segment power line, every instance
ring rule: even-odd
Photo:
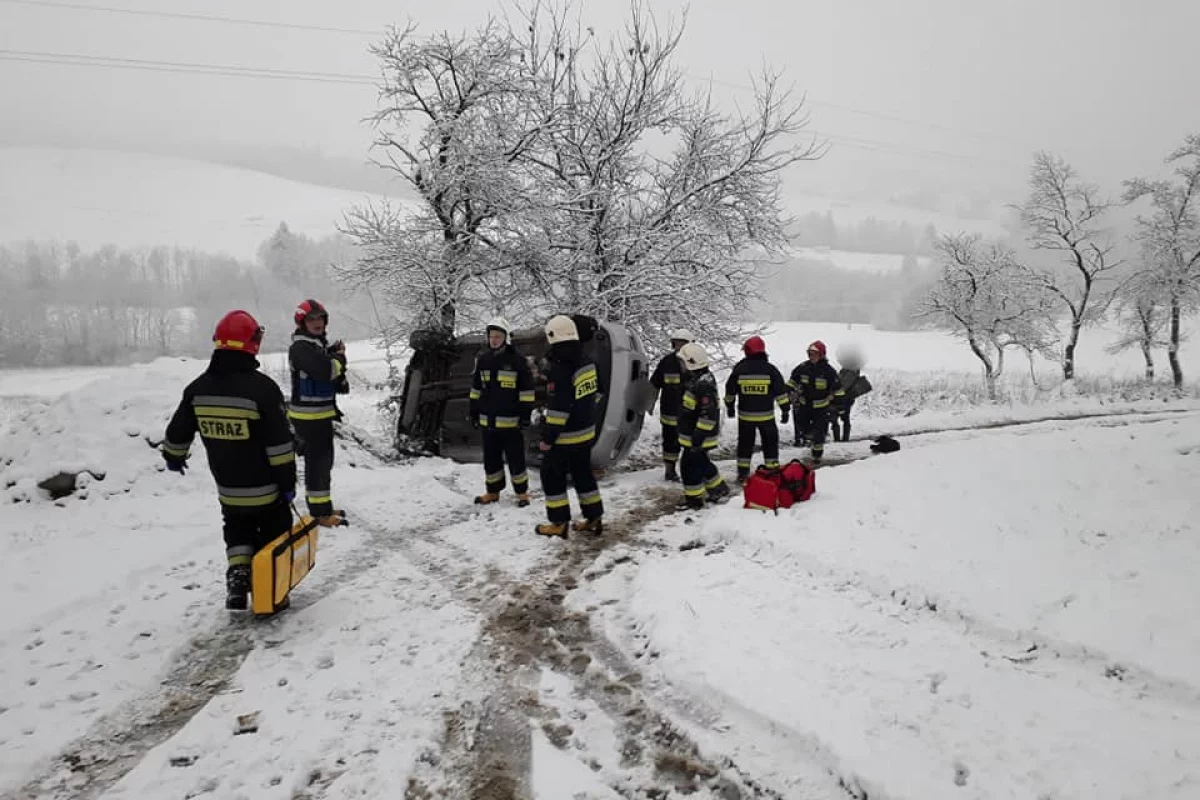
[[[120,68],[164,72],[216,75],[232,77],[278,79],[376,86],[376,79],[363,75],[248,67],[241,66],[95,56],[80,54],[9,50],[0,50],[0,60],[18,61],[75,66]]]
[[[58,9],[96,12],[241,25],[365,36],[379,36],[383,30],[356,29],[229,17],[214,15],[134,9],[66,2],[59,0],[0,0],[0,3]],[[1032,149],[1030,145],[1004,136],[954,127],[826,101],[808,100],[809,105],[834,109],[861,116],[885,120],[925,128],[1018,145],[1026,149]],[[715,84],[748,91],[754,91],[754,86],[714,78],[702,79]]]
[[[54,0],[0,0],[0,3],[37,7],[130,15],[232,24],[324,32],[362,36],[379,36],[383,31],[344,28],[228,17],[213,15],[146,10],[87,5],[79,3],[61,2]]]
[[[379,36],[383,30],[369,30],[250,19],[201,14],[134,9],[66,2],[59,0],[0,0],[0,3],[57,9],[106,13],[241,25],[365,36]],[[881,119],[908,125],[1006,143],[1019,146],[1023,149],[1036,149],[1030,144],[1002,136],[879,112],[826,101],[806,100],[809,105],[833,109],[869,118]],[[705,79],[695,79],[747,91],[754,91],[754,86],[709,77]]]
[[[1005,136],[949,126],[875,111],[870,111],[831,102],[806,99],[806,103],[813,106],[829,108],[867,117],[880,119],[952,133],[961,134],[977,138],[1003,142],[1035,150],[1032,145]],[[756,91],[754,86],[709,77],[701,80],[715,84],[751,92]]]
[[[377,79],[364,75],[290,70],[229,65],[123,58],[66,53],[10,50],[0,50],[0,60],[58,65],[126,69],[168,73],[207,75],[238,78],[254,78],[368,86],[378,86]],[[928,148],[923,148],[882,140],[862,138],[810,129],[804,132],[841,145],[869,151],[890,152],[902,155],[927,156],[986,163],[1008,167],[1020,167],[1010,162]]]

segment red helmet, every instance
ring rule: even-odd
[[[218,323],[213,334],[214,349],[223,350],[234,350],[256,355],[259,350],[265,330],[247,311],[236,310],[226,314]]]
[[[745,355],[749,355],[762,354],[766,352],[765,341],[759,336],[755,335],[747,339],[744,343],[742,348]]]
[[[818,352],[821,358],[825,358],[827,351],[824,341],[816,340],[809,345],[807,349],[810,352],[814,350]]]
[[[314,299],[306,299],[296,306],[294,317],[294,321],[297,328],[303,327],[305,321],[311,317],[323,317],[328,323],[328,312],[322,304]]]

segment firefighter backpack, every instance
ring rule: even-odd
[[[743,486],[744,508],[751,508],[761,510],[769,510],[777,514],[780,508],[790,508],[794,503],[808,501],[815,491],[815,471],[795,458],[781,468],[770,468],[760,465]]]

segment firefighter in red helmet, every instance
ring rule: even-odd
[[[294,314],[295,329],[288,353],[291,377],[291,394],[288,413],[296,432],[304,460],[306,500],[308,511],[322,526],[331,527],[344,523],[344,514],[334,509],[332,501],[331,478],[335,452],[333,423],[343,418],[336,401],[336,396],[350,391],[346,376],[347,361],[344,342],[328,343],[326,333],[329,316],[326,308],[315,299],[307,299],[298,304]]]
[[[239,310],[228,313],[218,322],[213,336],[214,350],[207,370],[184,389],[182,400],[167,426],[161,452],[168,469],[183,474],[187,468],[191,445],[198,432],[204,445],[209,469],[216,483],[222,514],[227,557],[226,608],[244,611],[251,584],[251,560],[256,551],[292,528],[291,502],[295,493],[296,467],[292,431],[288,423],[282,393],[274,380],[258,370],[257,354],[265,331],[249,313]]]
[[[799,447],[811,443],[812,463],[821,464],[833,403],[840,400],[845,395],[838,374],[826,359],[826,345],[817,339],[807,347],[808,360],[796,366],[791,373],[788,385],[794,394],[795,446]]]
[[[756,436],[761,437],[764,464],[769,468],[779,467],[779,430],[776,422],[775,407],[780,406],[782,423],[787,424],[790,404],[789,393],[781,373],[768,359],[764,340],[759,335],[748,337],[743,346],[744,358],[735,365],[726,382],[724,400],[727,416],[738,418],[737,461],[738,482],[744,482],[750,473]]]

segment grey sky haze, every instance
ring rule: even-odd
[[[1022,186],[1029,152],[1038,146],[1062,152],[1089,177],[1113,186],[1123,177],[1158,170],[1163,156],[1191,130],[1200,130],[1200,77],[1193,38],[1200,27],[1200,3],[1193,0],[1006,0],[850,0],[818,3],[757,0],[693,0],[680,56],[681,65],[698,83],[711,76],[724,103],[747,98],[746,78],[764,62],[780,68],[813,102],[811,128],[832,137],[834,149],[819,171],[821,181],[870,187],[874,176],[942,176],[996,189]],[[234,66],[372,77],[377,69],[365,48],[373,37],[367,33],[308,30],[86,10],[84,6],[218,16],[371,32],[412,17],[423,32],[474,27],[501,5],[481,0],[343,0],[337,3],[308,0],[62,0],[0,0],[0,144],[101,142],[136,150],[153,141],[168,147],[215,141],[318,149],[328,155],[363,158],[371,133],[358,121],[375,107],[370,81],[280,80],[32,62],[35,53]],[[602,35],[618,27],[628,10],[624,3],[578,3],[583,21]],[[648,5],[659,19],[680,18],[681,3],[653,0]]]

